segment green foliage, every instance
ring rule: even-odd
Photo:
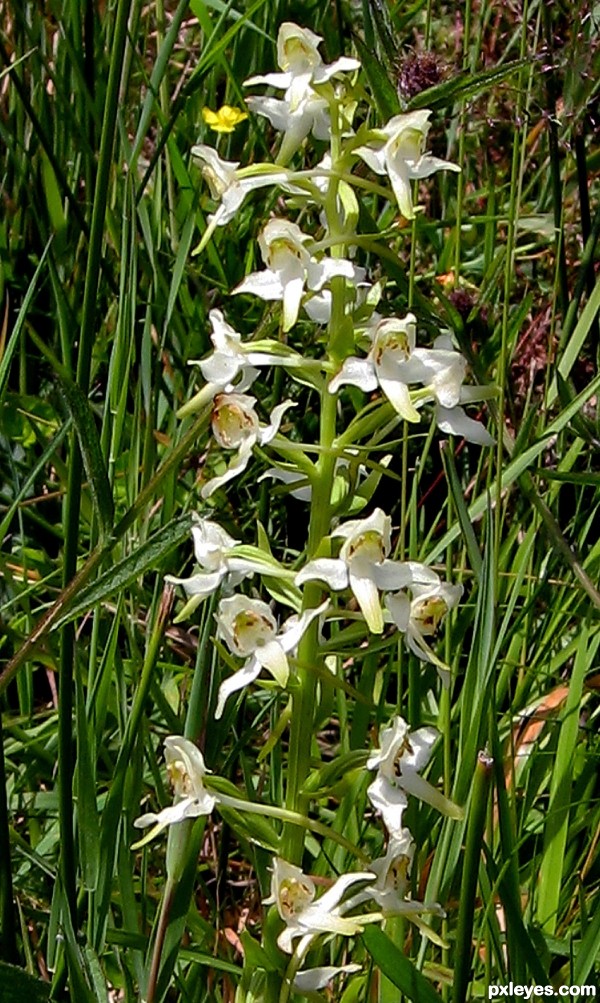
[[[106,1000],[108,991],[137,1000],[159,958],[156,999],[233,1002],[270,992],[288,960],[273,946],[281,925],[260,903],[269,894],[271,857],[287,838],[305,843],[304,869],[324,883],[380,855],[383,837],[366,802],[365,762],[379,727],[400,709],[413,728],[434,723],[443,734],[428,779],[461,805],[470,805],[478,753],[485,747],[495,762],[485,817],[448,820],[420,802],[409,809],[416,842],[412,895],[442,902],[447,918],[432,921],[438,941],[428,941],[404,919],[315,951],[316,964],[361,964],[334,996],[345,1001],[448,1000],[455,976],[461,999],[484,995],[490,981],[593,983],[600,969],[598,672],[599,360],[597,89],[600,44],[597,8],[586,3],[543,5],[509,5],[370,2],[325,4],[265,0],[27,4],[7,2],[0,42],[0,145],[3,209],[0,219],[0,652],[8,667],[0,677],[7,811],[0,811],[0,916],[16,928],[21,970],[0,963],[0,1001],[48,999],[48,984],[25,972],[50,972],[53,999]],[[221,791],[263,807],[281,805],[293,714],[270,679],[214,720],[216,690],[233,662],[212,640],[214,609],[208,603],[183,625],[171,622],[162,576],[190,574],[192,511],[217,519],[250,552],[255,544],[289,564],[299,558],[308,522],[305,506],[272,481],[256,482],[266,457],[208,501],[199,494],[216,453],[209,444],[208,411],[180,420],[176,413],[203,384],[193,364],[210,350],[208,313],[257,265],[256,236],[282,193],[268,188],[251,194],[232,223],[216,230],[201,256],[192,254],[216,206],[188,150],[197,142],[217,145],[221,157],[249,164],[268,159],[279,140],[262,119],[252,116],[229,135],[210,133],[201,109],[243,105],[243,80],[271,68],[278,25],[294,19],[322,35],[328,63],[344,52],[362,59],[356,96],[374,95],[364,114],[370,130],[401,111],[432,108],[431,148],[462,166],[462,178],[440,174],[417,186],[423,212],[402,225],[384,187],[360,193],[357,262],[381,275],[383,312],[400,316],[413,309],[424,343],[450,328],[477,381],[499,390],[477,406],[497,430],[498,447],[485,453],[452,439],[440,450],[422,426],[404,426],[386,400],[346,389],[340,404],[338,450],[351,465],[338,479],[338,516],[355,518],[381,502],[393,516],[396,556],[435,565],[465,584],[464,604],[448,618],[437,649],[452,671],[449,690],[440,688],[435,668],[398,649],[395,634],[371,639],[357,620],[342,620],[326,644],[327,666],[310,664],[321,730],[307,744],[300,818],[266,817],[232,808],[183,832],[189,853],[174,882],[174,845],[130,851],[143,798],[168,805],[161,738],[179,732],[199,742]],[[308,478],[316,454],[318,378],[307,368],[281,461],[292,465],[301,450]],[[227,300],[228,320],[250,340],[278,339],[278,308],[234,296]],[[258,380],[261,423],[288,392],[276,371]],[[279,605],[300,608],[298,588],[271,577],[262,584]],[[302,318],[294,330],[294,345],[310,360],[322,349]],[[315,208],[303,209],[302,228],[319,230]],[[261,948],[261,923],[272,939]]]

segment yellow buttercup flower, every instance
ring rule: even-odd
[[[217,112],[213,111],[207,107],[203,107],[202,114],[203,118],[207,125],[216,132],[231,133],[240,122],[248,118],[248,113],[239,109],[224,104]]]

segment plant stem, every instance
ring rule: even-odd
[[[301,789],[308,775],[310,766],[316,686],[316,676],[312,669],[319,659],[319,624],[315,621],[306,632],[298,648],[297,686],[293,692],[286,797],[286,809],[307,815],[310,798],[301,794]],[[330,530],[331,514],[331,498],[336,458],[332,447],[335,436],[336,424],[337,395],[329,393],[325,386],[321,393],[319,452],[312,492],[307,555],[309,560],[314,557]],[[333,258],[341,258],[344,252],[344,232],[338,204],[339,179],[335,173],[341,153],[341,114],[337,101],[334,97],[330,103],[331,125],[331,149],[332,171],[325,200],[328,233],[332,240],[331,254]],[[328,331],[328,359],[337,361],[344,354],[345,308],[345,279],[338,277],[331,280],[332,305]],[[300,864],[304,845],[304,832],[294,826],[288,825],[285,830],[284,855],[289,862]],[[322,587],[318,582],[307,582],[303,594],[303,609],[314,608],[321,601]]]
[[[485,753],[479,752],[472,792],[467,831],[460,896],[460,904],[456,940],[452,1003],[465,1003],[471,974],[472,937],[477,884],[490,783],[492,776],[493,760]]]
[[[292,709],[286,795],[286,809],[303,814],[307,813],[309,798],[301,796],[300,791],[309,771],[312,737],[316,680],[312,667],[319,658],[319,625],[316,621],[307,630],[298,648],[297,686],[292,695]],[[320,444],[324,449],[319,458],[312,496],[308,548],[308,558],[313,557],[330,528],[330,502],[335,460],[335,456],[330,449],[335,433],[335,422],[337,398],[324,389],[321,407]],[[286,830],[284,846],[286,859],[291,862],[300,863],[305,834],[298,827],[289,825]],[[304,588],[303,609],[315,607],[321,600],[322,586],[317,582],[308,582]]]

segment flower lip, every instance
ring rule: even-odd
[[[257,437],[259,429],[258,418],[254,409],[255,405],[255,399],[249,396],[240,394],[217,394],[214,400],[213,410],[211,420],[213,434],[220,447],[227,449],[237,449],[252,436]]]
[[[357,882],[372,881],[376,876],[370,872],[359,872],[341,875],[324,894],[315,899],[315,883],[297,867],[277,857],[272,870],[271,895],[263,901],[267,904],[276,904],[280,916],[287,925],[278,938],[278,944],[283,951],[291,954],[293,950],[293,940],[302,937],[312,938],[321,933],[338,933],[344,935],[354,935],[362,930],[361,917],[344,917],[345,904],[342,900],[348,889]]]

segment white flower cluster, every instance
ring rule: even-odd
[[[429,348],[418,347],[416,316],[384,317],[375,311],[378,298],[369,285],[365,270],[343,255],[340,246],[352,248],[352,234],[345,231],[331,256],[324,250],[337,242],[329,231],[320,245],[293,221],[271,218],[257,238],[265,268],[251,273],[232,291],[282,303],[282,334],[292,331],[303,309],[315,322],[332,324],[336,289],[338,313],[355,333],[355,354],[309,360],[283,342],[268,340],[243,341],[217,308],[210,311],[212,354],[197,363],[206,385],[202,400],[212,400],[211,429],[217,447],[231,455],[225,470],[206,480],[200,491],[204,501],[246,469],[255,449],[267,446],[289,464],[266,471],[311,505],[319,487],[315,464],[282,436],[282,422],[295,403],[291,398],[274,405],[265,424],[260,422],[257,399],[248,393],[263,367],[283,367],[291,375],[318,388],[326,401],[348,384],[366,393],[380,391],[403,421],[419,422],[424,406],[432,403],[438,428],[484,446],[494,441],[482,424],[467,415],[463,405],[485,397],[484,388],[466,387],[467,362],[444,334]],[[287,688],[296,671],[295,656],[305,637],[316,639],[331,616],[361,620],[371,635],[398,632],[416,658],[435,665],[445,683],[450,671],[432,648],[441,621],[460,601],[463,586],[446,583],[426,564],[393,559],[391,518],[379,507],[363,518],[341,519],[331,498],[335,477],[353,458],[361,479],[370,480],[352,444],[331,458],[328,496],[320,499],[330,517],[328,527],[300,570],[282,566],[267,550],[241,544],[215,522],[199,516],[192,530],[196,569],[190,577],[167,579],[182,586],[188,599],[182,615],[189,615],[208,595],[222,591],[216,614],[217,638],[242,664],[219,685],[215,718],[222,717],[229,697],[257,681],[263,669],[271,678],[266,685]],[[247,105],[284,134],[277,165],[260,164],[245,168],[221,159],[214,149],[200,144],[192,149],[218,205],[204,239],[235,216],[249,192],[270,185],[323,206],[331,192],[339,219],[351,205],[352,168],[360,158],[375,174],[387,176],[402,215],[414,217],[411,181],[458,167],[425,153],[430,111],[395,116],[384,127],[352,133],[351,114],[339,109],[338,138],[350,137],[342,168],[329,153],[316,169],[294,171],[285,166],[311,132],[318,139],[330,139],[335,102],[344,91],[343,77],[359,69],[358,61],[346,57],[326,66],[317,50],[321,39],[311,31],[288,23],[281,26],[277,45],[279,72],[250,78],[246,85],[266,84],[284,92],[282,98],[250,97]],[[392,914],[405,914],[419,924],[422,912],[440,912],[439,906],[411,901],[406,892],[415,843],[402,821],[409,794],[454,817],[458,809],[422,777],[438,733],[428,726],[412,732],[400,716],[380,734],[380,748],[371,754],[366,766],[377,773],[367,793],[388,831],[387,851],[366,871],[342,875],[319,897],[313,880],[294,864],[279,858],[274,861],[270,899],[285,924],[277,943],[301,963],[314,938],[322,934],[355,935],[367,924]],[[172,736],[166,740],[166,764],[174,787],[174,803],[157,813],[145,813],[135,825],[154,827],[142,843],[172,823],[212,812],[225,799],[205,788],[206,769],[201,753],[190,741]],[[236,590],[252,574],[283,583],[294,613],[280,624],[268,602]],[[319,990],[337,973],[355,970],[355,966],[325,967],[295,973],[294,986],[299,991]],[[317,583],[356,602],[350,609],[328,597],[319,603]],[[373,901],[379,911],[355,914],[357,906]]]

